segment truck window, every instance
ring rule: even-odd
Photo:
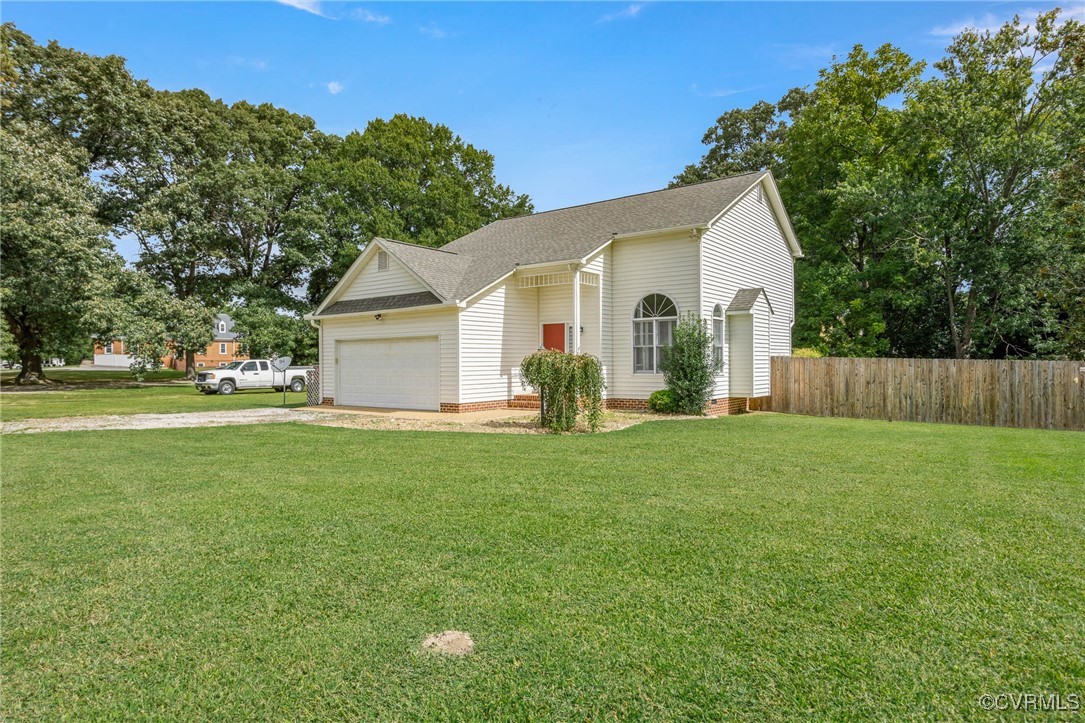
[[[241,371],[257,371],[257,366],[256,362],[247,362],[242,366]]]
[[[259,363],[261,372],[262,371],[268,371],[269,369],[268,362],[264,361],[260,361]]]

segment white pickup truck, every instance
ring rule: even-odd
[[[306,372],[312,367],[298,366],[289,366],[285,372],[275,371],[271,366],[270,360],[260,359],[245,361],[237,361],[213,370],[197,372],[195,383],[196,387],[201,393],[230,395],[238,390],[253,389],[270,389],[281,390],[284,384],[292,391],[299,392],[305,390]]]

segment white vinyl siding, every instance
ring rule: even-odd
[[[519,289],[513,276],[470,303],[459,315],[460,343],[460,401],[465,403],[503,400],[523,392],[519,376],[519,366],[524,357],[536,351],[539,345],[538,316],[538,294],[548,288],[570,288],[555,287]]]
[[[729,316],[727,320],[728,356],[728,370],[729,394],[736,397],[751,396],[753,389],[753,317],[748,314],[735,314]]]
[[[337,369],[337,343],[341,341],[373,339],[392,339],[408,337],[438,337],[440,368],[440,402],[457,403],[459,391],[458,360],[459,353],[457,308],[443,308],[441,309],[386,313],[381,321],[376,321],[373,315],[364,315],[341,318],[327,318],[321,321],[321,388],[323,397],[334,398]]]
[[[726,308],[739,288],[763,287],[773,308],[770,325],[763,337],[769,343],[769,355],[787,355],[791,353],[791,325],[794,318],[794,259],[769,204],[758,199],[756,188],[741,199],[702,236],[702,285],[701,310],[704,317],[709,319],[716,303]],[[728,389],[728,380],[731,374],[718,375],[714,397],[746,396]],[[766,379],[769,372],[767,357],[758,373]],[[735,317],[727,315],[724,326],[729,326]],[[757,388],[768,395],[767,383]],[[731,339],[729,331],[725,330],[724,339]],[[725,351],[724,360],[732,356]]]
[[[753,386],[752,395],[756,397],[771,395],[771,330],[773,316],[769,310],[769,306],[763,297],[758,299],[752,311],[753,325]]]
[[[337,300],[349,300],[428,291],[405,267],[389,255],[386,270],[378,270],[378,253],[373,255]]]
[[[611,369],[607,379],[607,397],[645,399],[654,391],[664,387],[662,374],[633,373],[633,316],[636,305],[648,294],[657,293],[667,295],[676,305],[679,316],[688,311],[696,312],[698,305],[698,244],[686,232],[652,239],[618,239],[611,246],[610,273],[603,275],[611,280],[609,322],[611,326]]]

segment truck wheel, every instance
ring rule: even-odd
[[[235,390],[235,383],[229,380],[223,380],[219,385],[218,391],[220,394],[227,395],[233,394]]]
[[[290,384],[291,391],[296,392],[302,392],[305,388],[305,384],[303,380],[299,379],[294,379]]]

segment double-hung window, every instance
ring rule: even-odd
[[[659,373],[662,359],[666,349],[673,343],[673,334],[677,319],[677,308],[667,296],[660,294],[650,294],[642,299],[635,309],[633,323],[633,364],[635,373]]]

